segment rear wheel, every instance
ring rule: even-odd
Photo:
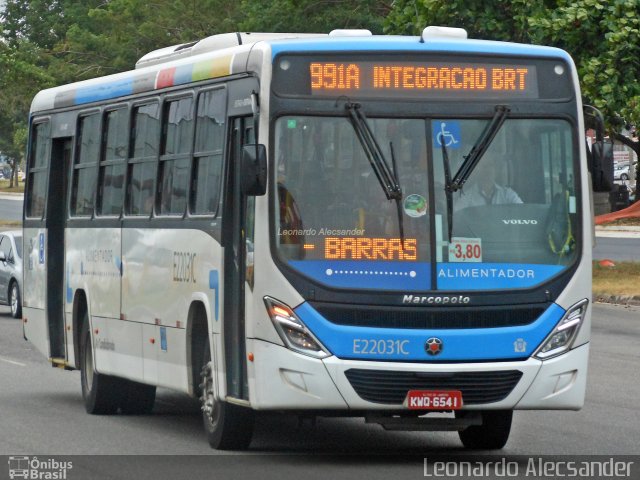
[[[513,414],[513,410],[497,410],[493,411],[481,411],[482,425],[468,427],[464,430],[459,432],[459,436],[463,444],[466,448],[480,450],[499,449],[503,448],[507,442],[510,432]]]
[[[221,450],[243,450],[248,448],[252,438],[254,422],[254,412],[250,409],[219,400],[216,396],[214,387],[213,374],[209,343],[207,340],[204,352],[201,376],[201,386],[202,394],[201,399],[204,427],[210,447]]]
[[[89,327],[88,316],[85,311],[81,334],[80,358],[81,370],[81,384],[83,397],[86,411],[91,414],[112,414],[117,412],[120,402],[123,390],[123,380],[98,373],[95,371],[95,367]]]
[[[19,318],[21,315],[21,303],[20,290],[17,281],[13,280],[11,284],[9,290],[9,303],[11,310],[11,314],[13,318]]]
[[[620,177],[621,179],[621,180],[625,181],[629,179],[629,176],[627,174],[623,173],[623,175],[622,173]]]

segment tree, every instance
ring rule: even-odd
[[[245,16],[239,25],[242,31],[325,33],[335,29],[370,29],[373,33],[382,34],[384,18],[391,10],[391,1],[369,0],[243,0],[241,9]]]
[[[19,42],[11,48],[0,41],[0,69],[3,73],[0,77],[0,128],[0,150],[8,159],[14,174],[11,180],[10,187],[14,186],[13,181],[24,153],[26,137],[28,113],[31,100],[37,91],[45,87],[53,85],[52,79],[41,69],[36,66],[36,53],[28,43]]]
[[[387,33],[418,33],[425,25],[446,25],[466,28],[472,38],[503,40],[556,46],[568,51],[576,63],[585,102],[601,109],[611,136],[632,148],[640,159],[640,143],[619,134],[625,125],[640,125],[640,0],[515,0],[511,2],[486,2],[478,0],[396,0],[384,26]]]

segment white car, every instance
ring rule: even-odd
[[[614,179],[617,180],[629,180],[630,176],[629,172],[630,168],[630,166],[627,162],[627,164],[619,164],[614,166]]]
[[[11,310],[11,315],[15,318],[20,318],[21,314],[22,271],[22,230],[0,232],[0,304],[10,305]]]

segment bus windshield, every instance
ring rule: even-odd
[[[402,189],[400,220],[395,202],[387,198],[354,130],[346,117],[285,116],[278,119],[275,126],[275,152],[277,195],[275,213],[275,246],[280,260],[307,276],[332,287],[367,289],[418,291],[433,290],[484,290],[533,287],[556,275],[576,259],[578,219],[574,165],[574,145],[570,122],[556,119],[506,119],[464,185],[447,199],[445,165],[455,174],[491,119],[438,119],[368,118],[370,128],[385,157],[391,158],[391,147],[396,162],[398,182]]]

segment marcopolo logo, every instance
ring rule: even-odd
[[[466,296],[426,296],[412,295],[404,295],[402,302],[404,304],[424,304],[437,305],[460,304],[467,304],[471,301],[470,297]]]
[[[42,460],[37,457],[19,456],[10,456],[8,461],[9,471],[9,476],[11,480],[19,478],[34,480],[64,480],[68,479],[67,472],[73,468],[71,461],[61,461],[49,458]]]

